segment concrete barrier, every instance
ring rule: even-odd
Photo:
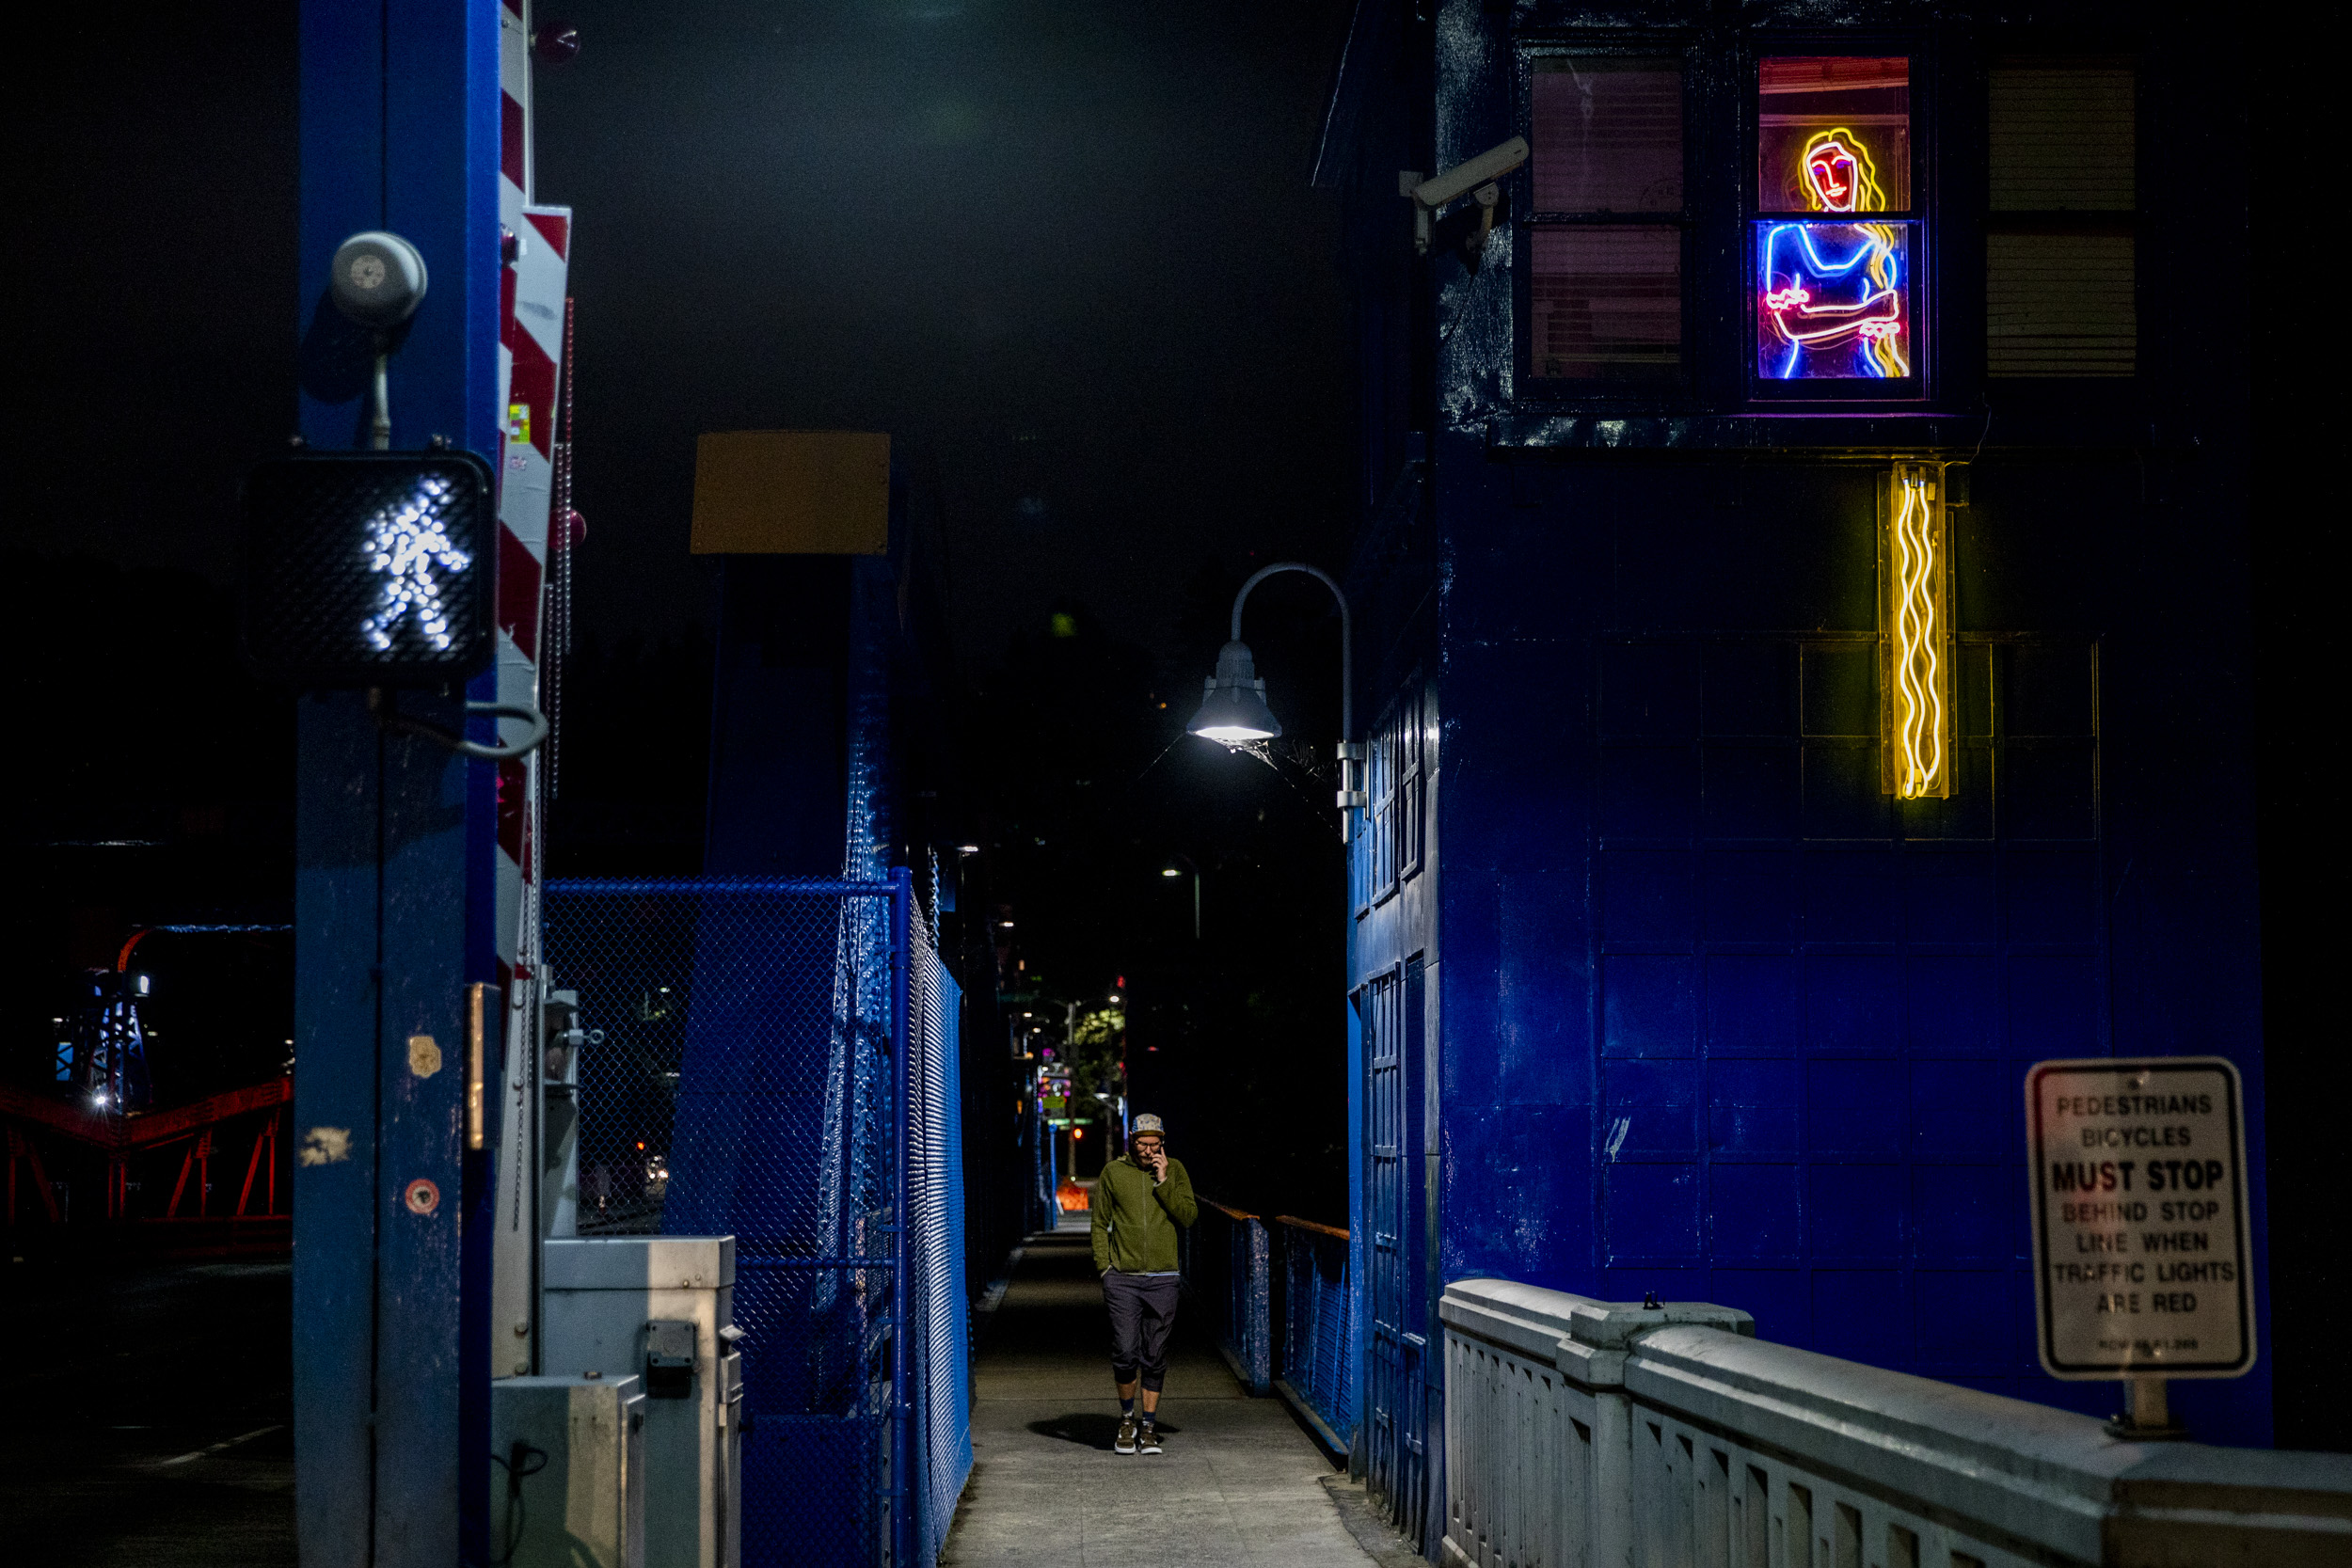
[[[1446,1341],[1445,1561],[1491,1568],[2042,1568],[2073,1563],[2137,1568],[2297,1568],[2352,1563],[2352,1456],[2116,1441],[2093,1418],[1757,1340],[1748,1313],[1698,1302],[1645,1308],[1488,1278],[1449,1285],[1440,1305]]]

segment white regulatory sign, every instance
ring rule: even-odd
[[[2053,1061],[2032,1067],[2026,1086],[2040,1360],[2060,1379],[2233,1377],[2248,1371],[2255,1358],[2240,1079],[2233,1063],[2213,1056]]]

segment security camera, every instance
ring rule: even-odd
[[[1445,206],[1469,195],[1482,209],[1480,227],[1468,242],[1472,252],[1481,250],[1492,226],[1494,210],[1500,196],[1499,180],[1522,166],[1532,153],[1524,137],[1517,136],[1451,169],[1424,180],[1417,170],[1400,173],[1400,192],[1414,202],[1416,254],[1428,254],[1433,215]]]

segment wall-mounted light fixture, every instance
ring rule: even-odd
[[[1342,842],[1348,842],[1353,813],[1368,807],[1368,795],[1362,785],[1368,746],[1352,741],[1352,624],[1348,602],[1338,581],[1318,568],[1299,562],[1278,562],[1260,569],[1242,584],[1232,606],[1230,640],[1220,651],[1215,673],[1204,682],[1204,701],[1187,726],[1189,733],[1232,747],[1279,736],[1283,730],[1264,701],[1265,683],[1256,675],[1251,649],[1241,639],[1244,610],[1250,592],[1268,577],[1286,572],[1303,572],[1323,583],[1334,595],[1341,616],[1342,725],[1337,750],[1341,787],[1337,793]]]
[[[1881,684],[1883,719],[1883,788],[1900,799],[1947,798],[1953,793],[1954,734],[1953,669],[1945,464],[1920,462],[1897,463],[1880,483],[1882,633],[1886,655]]]

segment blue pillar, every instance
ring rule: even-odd
[[[482,1560],[481,1505],[486,1481],[485,1275],[476,1282],[460,1238],[469,1177],[463,1128],[466,985],[497,979],[489,898],[494,796],[490,767],[373,726],[357,691],[306,695],[297,719],[295,1346],[297,1521],[304,1561],[426,1567]],[[355,231],[384,228],[409,239],[427,260],[429,293],[392,358],[389,400],[395,449],[422,449],[436,435],[497,463],[499,39],[497,7],[486,0],[306,0],[301,11],[300,432],[313,450],[352,449],[365,439],[368,344],[326,301],[326,264],[339,243]],[[464,691],[403,693],[405,709],[452,728],[463,727]]]

